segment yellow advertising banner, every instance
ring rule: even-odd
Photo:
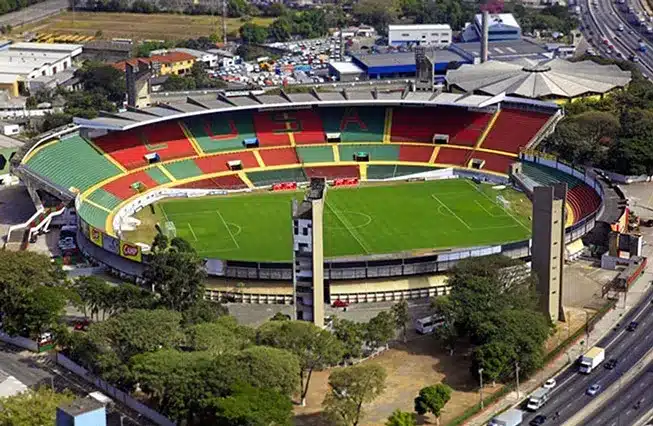
[[[142,257],[141,248],[134,244],[124,241],[120,241],[120,255],[125,258],[134,261],[138,262],[142,262]]]
[[[99,230],[91,226],[89,226],[89,239],[96,245],[102,247],[103,245],[103,233]]]

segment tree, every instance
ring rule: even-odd
[[[72,123],[72,116],[68,114],[64,113],[46,113],[43,119],[41,126],[41,131],[44,132]]]
[[[366,330],[365,324],[358,323],[344,319],[341,319],[335,316],[333,323],[333,332],[337,339],[343,344],[345,361],[349,361],[362,357],[363,345],[365,340]]]
[[[407,300],[403,299],[392,307],[392,312],[396,327],[402,329],[403,333],[403,338],[405,344],[407,340],[407,324],[410,320],[410,314],[408,305]]]
[[[289,13],[287,7],[282,3],[272,3],[265,9],[265,13],[267,16],[278,17],[283,16]]]
[[[336,424],[346,426],[354,426],[358,425],[362,412],[363,403],[370,403],[385,390],[386,371],[379,364],[359,364],[359,365],[336,369],[329,375],[329,384],[330,388],[323,402],[324,411]]]
[[[293,27],[293,22],[289,17],[285,16],[281,16],[272,23],[268,29],[269,37],[276,41],[280,42],[284,42],[290,40]],[[273,4],[279,4],[278,2]]]
[[[300,368],[301,399],[304,406],[308,388],[313,371],[337,364],[342,360],[343,350],[342,344],[329,332],[321,329],[313,324],[305,321],[269,321],[260,326],[257,332],[257,343],[288,350],[299,358]]]
[[[99,62],[91,61],[86,61],[76,74],[84,88],[85,91],[97,93],[104,95],[111,103],[121,103],[124,99],[126,88],[126,83],[124,73],[110,65]]]
[[[479,369],[483,368],[483,377],[490,380],[494,383],[502,378],[508,371],[513,371],[510,367],[517,359],[517,354],[512,346],[504,341],[493,340],[488,343],[475,348],[472,354],[472,364],[470,369],[473,375],[477,376]]]
[[[80,307],[84,316],[90,315],[91,319],[96,315],[96,320],[100,321],[99,313],[102,308],[108,306],[109,294],[111,290],[109,284],[98,276],[81,276],[75,282],[75,288],[80,298],[81,303]]]
[[[0,398],[0,406],[3,408],[0,411],[0,425],[7,426],[19,426],[50,425],[55,423],[56,409],[60,406],[72,402],[75,397],[71,392],[58,393],[45,386],[42,386],[35,390],[30,389],[13,396]]]
[[[44,332],[51,329],[56,325],[63,314],[67,301],[66,295],[59,287],[39,286],[26,298],[25,311],[21,322],[26,329],[29,336],[39,336]]]
[[[268,36],[268,32],[266,28],[256,24],[250,23],[245,23],[239,30],[240,36],[244,44],[258,44],[262,43],[266,40]]]
[[[188,340],[188,344],[191,349],[195,351],[208,351],[214,354],[220,355],[231,352],[236,352],[241,350],[252,343],[248,336],[237,333],[235,329],[228,327],[223,322],[217,322],[200,323],[189,327],[187,331]]]
[[[237,364],[241,382],[245,382],[255,387],[275,390],[286,396],[290,397],[299,389],[300,366],[298,357],[287,350],[263,346],[252,346],[245,349],[236,355]]]
[[[416,413],[406,412],[396,409],[388,419],[385,424],[385,426],[417,426]]]
[[[366,341],[371,348],[378,348],[387,344],[395,335],[395,323],[392,314],[385,311],[381,311],[366,324]]]
[[[159,294],[161,305],[173,310],[183,311],[189,308],[199,301],[204,295],[204,288],[203,281],[206,275],[202,260],[194,251],[187,251],[185,244],[178,243],[174,245],[174,238],[170,246],[175,249],[154,253],[144,272],[143,276],[148,284]],[[180,247],[184,247],[184,251],[180,251]]]
[[[289,397],[271,389],[259,388],[249,385],[238,385],[228,397],[210,399],[208,403],[214,416],[204,419],[205,424],[212,424],[228,426],[267,426],[271,425],[286,426],[292,425],[292,403]]]
[[[201,299],[182,312],[183,322],[186,325],[190,325],[204,323],[210,323],[218,321],[219,318],[228,316],[229,312],[227,307],[215,301],[205,299]]]
[[[448,385],[440,383],[435,385],[426,387],[421,389],[417,398],[415,398],[415,410],[418,414],[423,415],[429,412],[433,414],[436,418],[437,423],[439,426],[439,419],[442,409],[450,399],[452,390]]]
[[[353,14],[356,19],[362,23],[373,26],[379,34],[387,34],[387,26],[397,20],[398,16],[394,0],[361,0],[353,7]]]
[[[290,320],[290,319],[289,315],[285,314],[280,311],[277,311],[270,319],[270,321],[286,321]]]

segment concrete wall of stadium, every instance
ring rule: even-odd
[[[412,253],[400,253],[389,256],[364,256],[345,261],[335,259],[325,262],[325,278],[329,283],[331,300],[338,298],[352,302],[391,301],[403,298],[416,298],[429,297],[447,293],[448,289],[443,279],[447,271],[462,259],[497,254],[502,254],[512,258],[528,259],[531,254],[531,239],[498,245],[477,247],[427,255],[416,255]],[[216,259],[208,259],[207,269],[211,277],[206,295],[213,300],[228,297],[235,301],[250,303],[292,303],[291,285],[292,272],[290,263],[249,262]],[[130,261],[114,253],[110,253],[88,240],[88,233],[80,232],[78,237],[86,241],[80,245],[86,255],[105,265],[122,277],[138,281],[144,267],[143,263]],[[575,168],[553,157],[545,157],[523,152],[520,157],[522,161],[538,163],[561,171],[582,180],[604,198],[603,189],[598,180],[598,176],[592,171]],[[565,244],[572,243],[592,230],[604,207],[602,202],[597,210],[566,230]],[[163,192],[146,194],[124,212],[130,214],[175,192]],[[463,169],[455,171],[462,178],[479,177],[504,184],[508,179]],[[79,228],[89,227],[83,222]],[[147,263],[147,256],[143,256],[143,261]]]

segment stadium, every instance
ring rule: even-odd
[[[447,291],[442,273],[462,258],[499,253],[515,258],[530,258],[531,211],[529,196],[535,186],[564,182],[568,185],[565,243],[571,248],[593,227],[603,210],[603,189],[594,172],[576,168],[554,158],[536,154],[532,148],[552,130],[563,113],[554,103],[510,97],[428,92],[317,92],[279,95],[251,94],[236,96],[219,95],[210,101],[191,97],[182,102],[104,114],[94,119],[75,119],[75,126],[44,136],[16,159],[14,171],[27,185],[39,211],[28,223],[12,228],[8,241],[28,242],[55,217],[73,209],[77,215],[79,246],[85,254],[124,277],[137,280],[149,258],[149,245],[157,231],[186,238],[207,261],[210,297],[220,297],[244,281],[238,292],[243,301],[289,303],[292,299],[292,242],[291,199],[300,199],[309,179],[324,178],[329,184],[324,217],[325,280],[331,297],[353,301],[386,300],[400,293],[404,297],[423,297]],[[510,174],[512,163],[522,164]]]

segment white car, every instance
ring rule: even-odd
[[[556,385],[557,384],[555,379],[551,378],[552,379],[548,379],[543,385],[543,387],[547,389],[551,389],[555,387]]]
[[[601,389],[601,385],[599,384],[593,384],[586,390],[587,395],[593,396],[597,394]]]

